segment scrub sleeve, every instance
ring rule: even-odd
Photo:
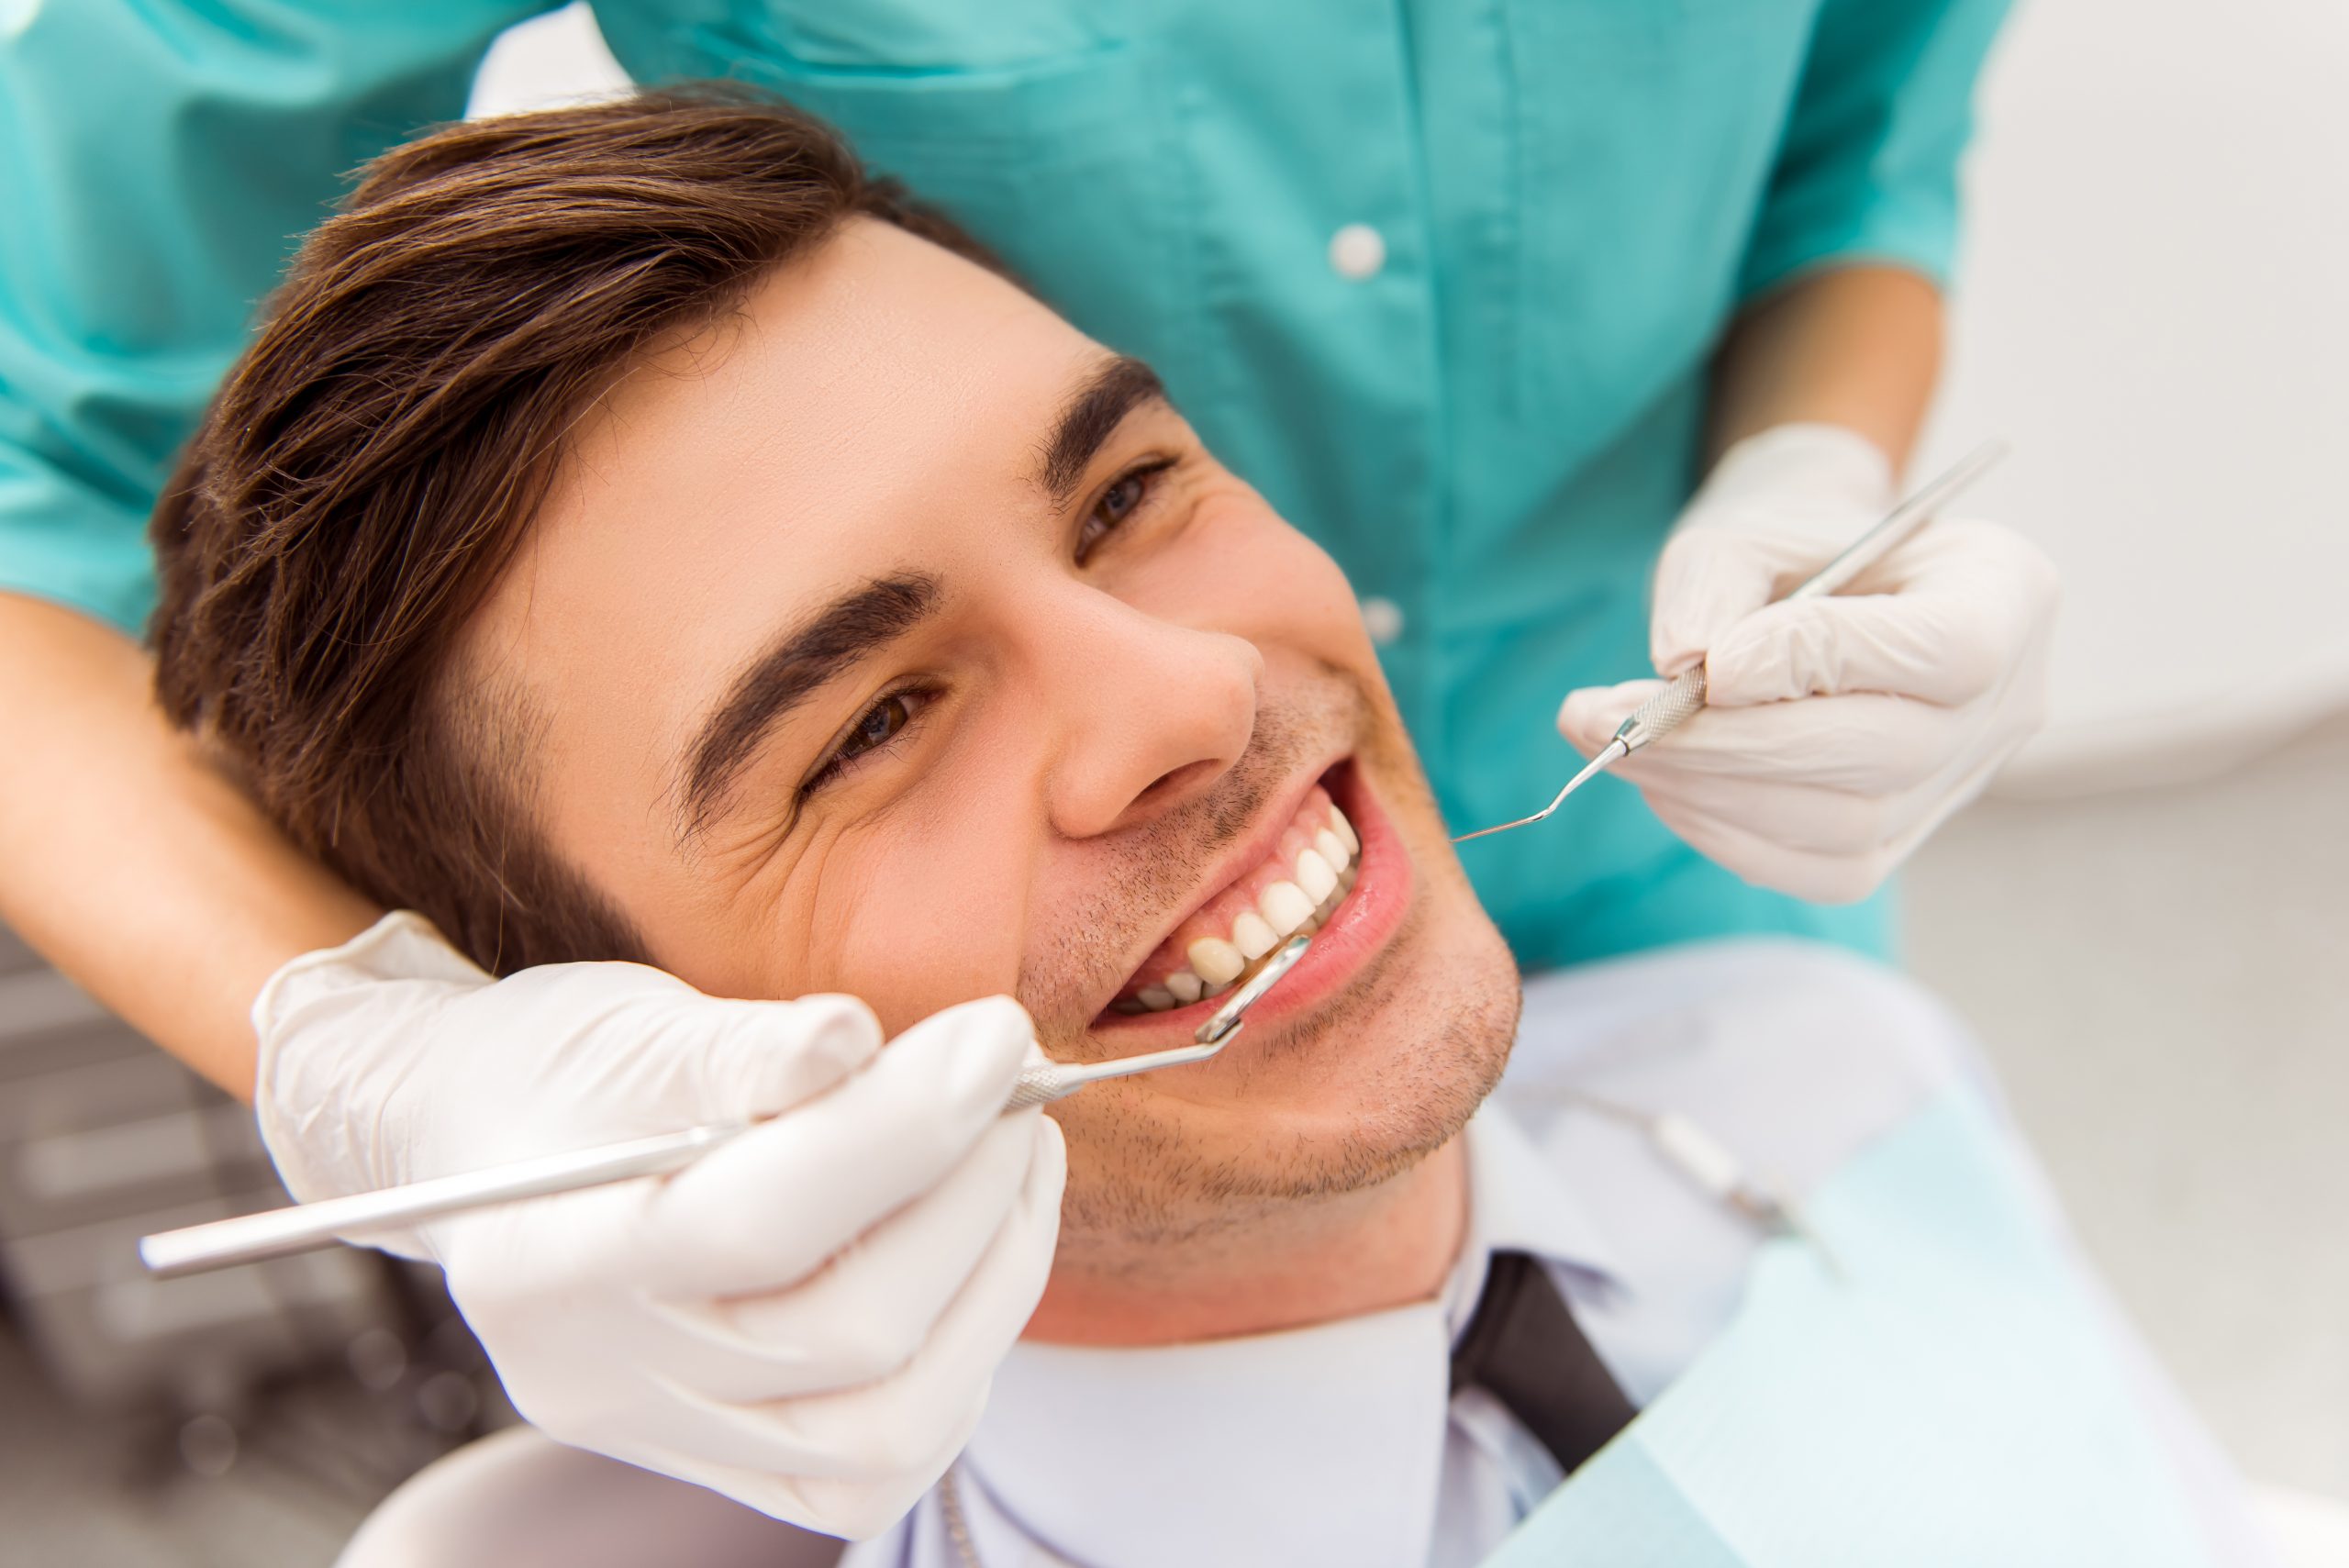
[[[155,602],[146,520],[173,464],[302,235],[328,215],[349,171],[431,123],[462,116],[476,64],[498,31],[547,6],[437,0],[313,5],[271,0],[217,6],[111,0],[0,0],[0,587],[62,604],[138,635]]]

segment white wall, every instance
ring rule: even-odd
[[[2011,436],[2017,453],[1980,491],[1977,509],[2028,529],[2057,556],[2067,585],[2050,728],[2008,775],[2008,793],[2048,793],[2193,772],[2198,758],[2225,762],[2349,703],[2349,4],[2323,0],[2022,0],[1985,83],[1950,382],[1924,457],[1944,462],[1986,433]]]

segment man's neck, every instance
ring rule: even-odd
[[[1064,1251],[1024,1337],[1065,1344],[1141,1346],[1268,1332],[1353,1317],[1431,1298],[1440,1290],[1458,1254],[1467,1226],[1467,1186],[1464,1139],[1456,1136],[1432,1155],[1378,1186],[1310,1204],[1228,1235],[1188,1244],[1173,1259],[1089,1261]]]

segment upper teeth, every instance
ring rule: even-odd
[[[1258,909],[1279,938],[1285,938],[1299,928],[1311,915],[1315,901],[1307,895],[1297,881],[1281,881],[1271,884],[1258,898]]]
[[[1353,884],[1360,839],[1341,810],[1332,806],[1327,826],[1314,832],[1311,846],[1298,852],[1288,878],[1271,883],[1257,897],[1255,908],[1239,914],[1228,937],[1203,937],[1191,941],[1186,952],[1188,965],[1135,994],[1139,1008],[1119,1005],[1126,1010],[1163,1010],[1220,993],[1238,978],[1247,964],[1269,952],[1277,943],[1328,913]]]
[[[1280,936],[1259,913],[1250,909],[1239,916],[1232,929],[1231,941],[1245,961],[1252,962],[1270,951],[1281,940]]]
[[[1220,985],[1237,978],[1248,961],[1240,948],[1229,940],[1214,938],[1202,938],[1192,942],[1186,951],[1190,970],[1177,972],[1177,977],[1193,978],[1205,984]],[[1180,988],[1170,984],[1170,988],[1180,994]]]
[[[1300,853],[1296,862],[1297,881],[1316,905],[1336,887],[1338,873],[1318,850],[1308,849]]]
[[[1350,857],[1360,851],[1360,841],[1355,830],[1348,819],[1333,806],[1331,816],[1331,829]]]

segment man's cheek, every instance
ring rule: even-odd
[[[954,955],[909,952],[906,965],[867,975],[861,984],[848,987],[870,1005],[884,1026],[885,1037],[891,1038],[945,1009],[985,996],[1012,993],[1016,983],[1013,975],[984,976],[955,962]]]
[[[918,873],[910,873],[900,897],[869,903],[842,917],[853,923],[852,953],[840,983],[827,983],[823,988],[852,991],[868,1002],[891,1037],[943,1008],[985,996],[1016,994],[1020,972],[1017,921],[1008,917],[1005,901],[963,893],[935,878],[926,884]]]

